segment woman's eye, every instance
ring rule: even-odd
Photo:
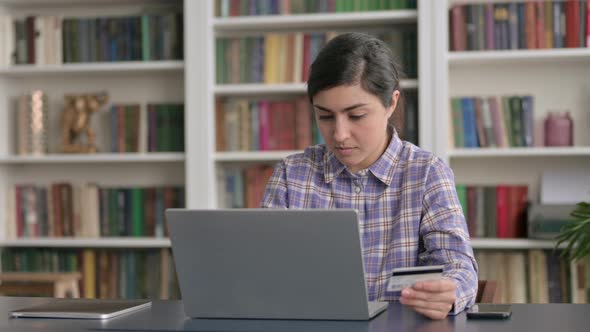
[[[331,115],[319,115],[318,118],[320,120],[328,120],[333,119],[333,116]]]
[[[349,119],[354,120],[359,120],[363,118],[366,114],[364,114],[356,115],[352,114],[348,116],[351,118]]]

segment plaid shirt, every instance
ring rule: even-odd
[[[477,287],[477,267],[461,206],[456,193],[453,172],[441,159],[394,135],[387,149],[377,161],[367,169],[352,174],[323,144],[309,147],[302,153],[289,156],[277,164],[266,188],[261,207],[272,208],[350,208],[358,210],[369,301],[398,301],[401,292],[390,292],[385,289],[394,268],[427,265],[445,265],[443,275],[456,281],[458,287],[456,293],[457,297],[452,314],[460,312],[474,303]]]

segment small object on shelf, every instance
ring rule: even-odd
[[[48,141],[47,137],[48,125],[48,102],[46,93],[41,90],[34,90],[28,94],[22,95],[18,98],[17,109],[17,129],[18,133],[17,144],[17,153],[20,155],[33,155],[46,154],[48,151]]]
[[[544,122],[545,132],[545,146],[573,146],[573,122],[569,112],[549,112]]]
[[[61,119],[62,135],[62,151],[66,153],[94,153],[98,151],[95,143],[96,139],[96,135],[91,127],[91,120],[92,114],[98,111],[108,101],[108,96],[106,92],[101,92],[94,94],[70,95],[64,96],[65,104]],[[81,140],[84,134],[87,136],[85,145]]]
[[[82,277],[79,272],[4,272],[0,274],[0,293],[4,296],[52,296],[56,298],[63,298],[67,297],[80,298],[79,281]]]

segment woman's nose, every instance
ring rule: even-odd
[[[333,136],[334,140],[338,142],[342,142],[349,138],[350,132],[348,124],[345,118],[341,118],[339,119],[337,118],[334,125]]]

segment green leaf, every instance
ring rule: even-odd
[[[562,227],[559,234],[556,238],[556,243],[555,248],[556,250],[563,245],[565,245],[561,255],[568,260],[578,260],[590,255],[590,204],[586,202],[581,202],[576,205],[575,209],[571,212],[571,216],[574,217],[574,221]]]

